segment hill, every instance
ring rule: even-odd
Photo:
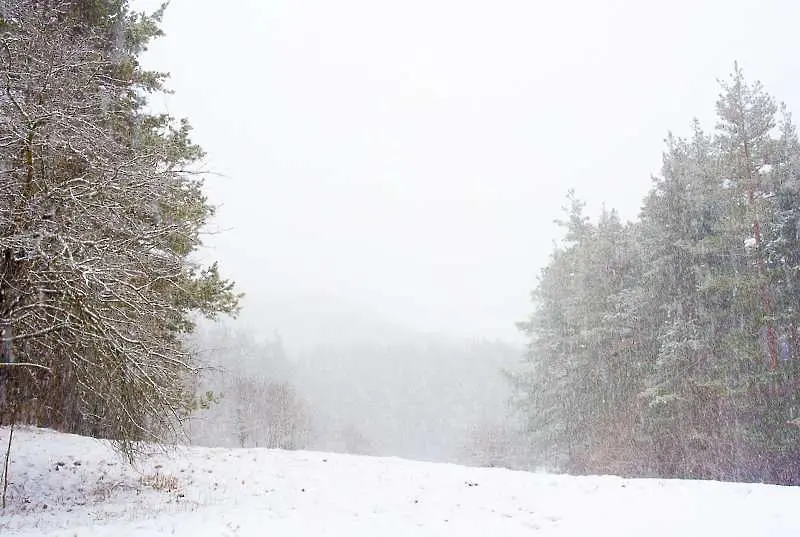
[[[0,531],[4,536],[119,537],[142,535],[214,536],[313,535],[389,536],[400,535],[440,536],[533,535],[564,536],[699,536],[718,535],[751,537],[800,534],[800,489],[767,485],[657,480],[628,480],[615,477],[573,477],[349,455],[248,449],[177,448],[168,452],[157,450],[143,458],[135,468],[126,464],[102,441],[31,428],[15,431],[11,461],[8,506],[0,519]],[[0,439],[5,445],[9,430],[0,428]]]

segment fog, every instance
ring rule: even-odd
[[[699,113],[711,116],[718,89],[715,78],[726,77],[735,59],[777,95],[790,99],[799,94],[796,55],[771,52],[789,49],[800,6],[790,1],[689,2],[579,1],[548,3],[517,1],[482,2],[420,1],[393,3],[352,0],[334,2],[238,1],[222,9],[218,2],[174,0],[163,21],[167,36],[154,44],[145,60],[153,67],[170,72],[174,95],[165,103],[170,113],[191,118],[197,141],[208,151],[207,168],[221,175],[208,180],[211,199],[221,205],[216,226],[225,232],[206,241],[248,294],[246,318],[257,320],[277,297],[281,304],[296,297],[344,300],[353,307],[413,329],[462,335],[517,338],[514,323],[528,314],[528,293],[556,235],[552,224],[571,186],[596,209],[604,202],[633,218],[653,173],[659,170],[662,140],[669,129],[678,129]],[[133,4],[147,9],[160,2],[141,0]]]
[[[524,465],[521,437],[517,433],[518,425],[509,404],[510,388],[506,374],[519,368],[519,349],[498,341],[456,339],[418,334],[391,342],[333,343],[288,354],[279,336],[259,337],[232,324],[203,324],[192,338],[205,367],[200,378],[199,393],[209,393],[214,401],[196,414],[189,424],[190,439],[194,444],[229,447],[263,447],[345,452],[374,455],[390,455],[419,460],[460,462],[467,464],[518,466]]]
[[[246,295],[238,326],[262,341],[279,335],[310,404],[325,406],[329,424],[351,419],[366,423],[374,453],[453,459],[452,445],[420,447],[421,434],[409,441],[388,431],[415,416],[411,405],[430,406],[440,391],[426,392],[431,401],[404,398],[415,386],[415,375],[438,375],[421,369],[404,377],[390,374],[403,356],[440,363],[473,352],[463,341],[502,340],[518,352],[525,343],[514,324],[530,314],[529,294],[558,234],[552,221],[559,216],[567,190],[574,187],[594,215],[604,205],[618,209],[624,219],[634,218],[658,168],[666,132],[688,126],[695,115],[713,126],[713,103],[720,91],[716,79],[726,77],[737,59],[751,78],[762,80],[772,93],[798,105],[800,58],[791,52],[800,3],[787,1],[654,2],[578,0],[564,2],[417,0],[396,3],[361,0],[320,1],[242,0],[228,4],[201,0],[173,0],[163,21],[166,34],[145,56],[147,66],[170,72],[174,95],[153,104],[192,121],[195,140],[207,151],[208,197],[220,206],[203,254],[218,261]],[[487,368],[460,371],[464,397],[473,397],[499,420],[511,388],[492,388],[490,403],[479,398]],[[377,392],[346,402],[334,395],[359,383]],[[450,342],[434,352],[418,350],[439,338]],[[385,352],[386,345],[409,345],[407,353]],[[150,10],[160,2],[139,0],[132,5]],[[436,406],[436,420],[447,420],[445,404]],[[371,415],[362,402],[378,396]],[[487,361],[502,368],[514,360]],[[389,413],[391,419],[377,426],[373,423]]]

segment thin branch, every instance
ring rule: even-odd
[[[60,330],[69,326],[69,323],[60,323],[60,324],[34,332],[26,334],[22,334],[17,336],[12,337],[12,341],[19,341],[39,337],[55,331]]]
[[[7,449],[5,456],[3,479],[2,502],[1,501],[2,509],[6,509],[6,502],[9,474],[8,476],[10,455],[11,450],[14,427],[13,422],[10,427],[9,434]]]
[[[47,371],[47,372],[52,373],[52,369],[49,368],[40,364],[21,362],[15,362],[13,363],[0,363],[0,368],[7,367],[26,367],[35,368]]]

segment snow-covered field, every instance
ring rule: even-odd
[[[15,430],[11,461],[8,508],[0,514],[0,535],[105,536],[155,535],[216,536],[304,536],[327,535],[382,537],[401,536],[681,536],[800,536],[800,488],[711,482],[629,480],[613,477],[571,477],[449,465],[323,453],[187,448],[149,455],[134,468],[125,464],[104,442],[37,429]],[[9,429],[0,429],[0,442],[4,454]]]

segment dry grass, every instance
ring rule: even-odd
[[[180,484],[178,478],[174,476],[160,473],[161,472],[156,472],[156,473],[145,475],[140,478],[141,485],[151,488],[154,490],[169,492],[173,492],[178,490]]]

